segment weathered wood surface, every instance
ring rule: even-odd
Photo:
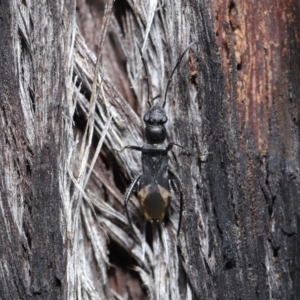
[[[0,299],[141,299],[296,299],[300,297],[300,200],[299,176],[300,48],[300,6],[298,1],[262,1],[258,3],[225,1],[115,1],[111,19],[102,1],[6,1],[0,1],[0,95],[1,147],[0,252],[1,258]],[[178,202],[174,196],[170,213],[170,221],[147,232],[153,232],[147,238],[137,199],[133,199],[130,207],[137,237],[130,231],[123,207],[123,195],[132,178],[141,170],[139,153],[125,151],[119,155],[115,150],[127,144],[143,145],[142,117],[146,108],[146,84],[136,42],[141,45],[150,75],[151,96],[162,95],[169,75],[183,49],[192,41],[199,41],[185,57],[175,74],[169,91],[167,105],[169,139],[187,147],[196,153],[211,153],[206,157],[188,155],[176,148],[170,156],[170,167],[181,177],[185,195],[184,217],[180,237],[176,238]],[[98,68],[96,63],[104,36],[105,43]],[[104,22],[109,22],[107,35],[104,30]]]

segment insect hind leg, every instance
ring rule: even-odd
[[[139,174],[132,182],[126,191],[124,199],[124,205],[128,221],[129,224],[133,232],[134,232],[134,230],[131,222],[130,215],[128,209],[128,203],[130,199],[130,198],[135,190],[135,189],[139,182],[142,174]]]
[[[177,232],[177,236],[179,236],[181,225],[182,220],[183,204],[183,191],[181,182],[177,175],[170,170],[168,170],[168,171],[172,186],[177,193],[179,194],[180,198],[179,215],[178,227]]]

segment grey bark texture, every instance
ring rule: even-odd
[[[0,1],[0,171],[0,299],[259,299],[300,299],[300,141],[299,124],[300,102],[300,1],[260,1],[255,5],[249,1],[191,0],[187,1],[123,0],[103,2],[94,0]],[[142,116],[147,108],[147,83],[137,44],[141,45],[149,76],[151,98],[161,95],[156,101],[160,101],[172,69],[183,51],[192,41],[197,42],[185,56],[174,74],[167,97],[168,139],[190,149],[191,154],[175,147],[170,155],[170,169],[178,174],[184,189],[184,208],[181,232],[177,239],[179,201],[174,192],[167,220],[158,226],[147,225],[139,207],[138,199],[134,196],[129,206],[135,232],[130,229],[123,206],[123,196],[132,179],[141,172],[140,153],[128,150],[119,153],[115,150],[127,145],[144,145]]]

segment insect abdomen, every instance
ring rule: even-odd
[[[167,210],[170,202],[170,192],[156,184],[151,184],[141,189],[138,193],[139,198],[140,202],[142,208],[146,219],[151,222],[161,222],[165,216]]]

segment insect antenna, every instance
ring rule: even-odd
[[[142,54],[142,51],[139,44],[137,42],[137,45],[141,58],[145,72],[146,76],[147,86],[147,101],[148,107],[151,107],[150,95],[149,80],[148,73],[146,65],[144,58]]]
[[[172,77],[175,71],[179,65],[182,59],[186,53],[193,45],[197,43],[198,42],[192,42],[192,43],[188,45],[181,55],[178,59],[176,64],[172,71],[171,75],[168,80],[165,91],[164,96],[164,101],[162,106],[164,109],[166,102],[167,94],[170,83],[171,83]]]
[[[161,95],[159,94],[157,95],[151,99],[151,102],[153,105],[154,101],[155,100],[161,97]]]

